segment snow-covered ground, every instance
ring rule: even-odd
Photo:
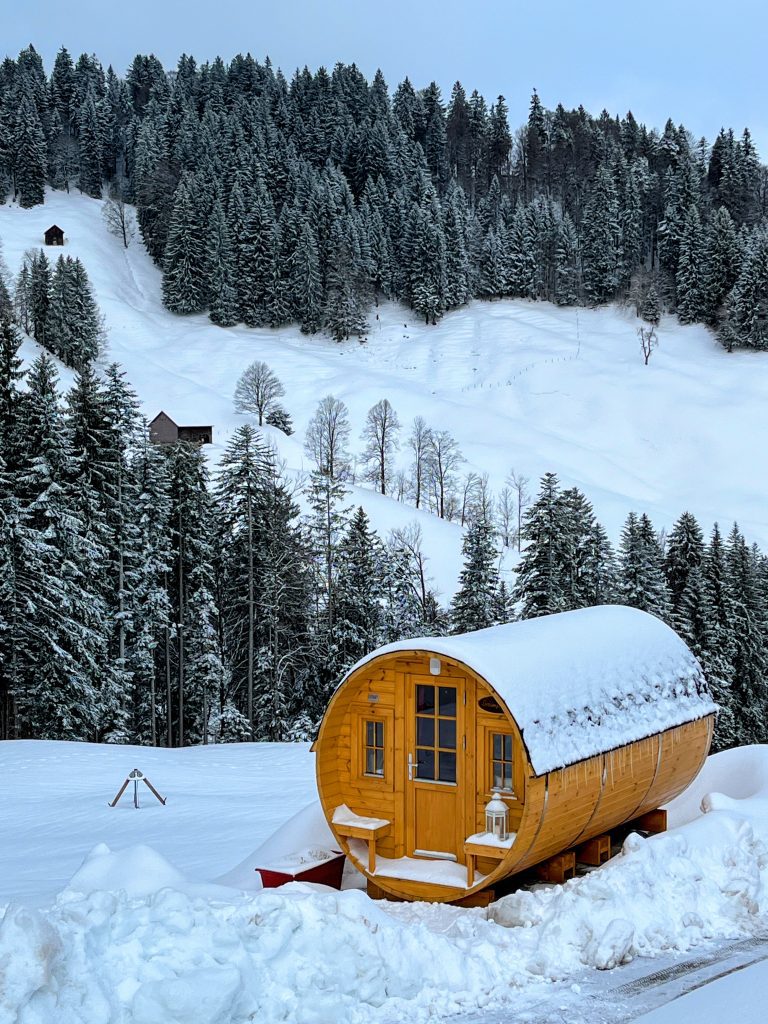
[[[638,957],[662,958],[768,932],[768,748],[747,748],[711,757],[695,786],[708,811],[695,817],[690,797],[682,796],[670,809],[678,828],[650,840],[630,837],[621,857],[565,886],[541,886],[506,897],[488,911],[419,904],[374,903],[355,888],[337,892],[296,884],[278,890],[254,891],[254,866],[281,853],[283,847],[322,843],[322,827],[312,809],[301,812],[313,794],[313,759],[306,746],[253,744],[174,751],[61,743],[9,742],[0,745],[0,908],[8,904],[0,923],[0,1024],[128,1024],[239,1024],[244,1021],[309,1023],[419,1021],[456,1012],[522,1014],[537,1020],[537,1008],[573,1005],[602,969],[613,987],[621,983],[620,963]],[[168,801],[163,808],[146,792],[137,811],[126,795],[116,809],[105,806],[132,767],[142,768]],[[302,812],[255,854],[254,850],[295,813]]]
[[[725,353],[708,330],[666,318],[659,331],[660,345],[644,367],[633,315],[617,309],[579,310],[519,301],[477,303],[448,315],[435,327],[424,327],[409,310],[390,304],[372,312],[368,342],[338,344],[322,337],[304,338],[295,327],[277,331],[214,327],[204,316],[176,317],[162,309],[159,273],[138,240],[127,250],[105,228],[97,200],[53,191],[42,205],[26,211],[14,206],[0,206],[0,234],[8,267],[15,273],[26,249],[41,245],[43,230],[55,221],[66,232],[66,253],[83,259],[110,332],[108,357],[123,364],[150,419],[162,408],[179,423],[212,423],[219,451],[242,419],[233,412],[232,395],[240,372],[254,359],[265,359],[283,381],[297,433],[290,439],[271,431],[290,470],[308,468],[301,444],[305,427],[320,398],[331,392],[349,405],[355,450],[368,408],[387,396],[406,430],[416,414],[453,433],[468,461],[466,468],[489,473],[493,490],[498,491],[512,466],[535,481],[544,471],[555,470],[565,484],[583,488],[615,541],[629,509],[648,511],[658,527],[669,527],[684,509],[694,512],[708,531],[713,521],[738,520],[748,539],[767,547],[768,450],[755,431],[768,400],[764,353]],[[357,493],[380,532],[419,519],[432,574],[444,600],[453,592],[460,563],[460,529],[369,491]]]

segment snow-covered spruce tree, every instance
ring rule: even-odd
[[[229,327],[237,323],[238,317],[237,289],[235,280],[234,259],[228,227],[221,203],[218,198],[214,204],[208,224],[207,235],[207,261],[206,272],[209,285],[209,317],[214,324],[223,327]]]
[[[24,93],[19,101],[13,137],[14,198],[18,199],[20,206],[28,208],[44,202],[45,183],[47,164],[45,135],[36,106],[29,96]]]
[[[694,516],[688,512],[684,512],[674,525],[667,539],[664,566],[671,602],[671,624],[681,632],[682,624],[680,620],[682,597],[689,585],[691,574],[701,567],[704,556],[704,541],[702,531]]]
[[[608,301],[614,297],[618,283],[617,267],[618,263],[619,214],[615,183],[611,169],[601,165],[592,184],[586,208],[582,240],[583,285],[587,299],[594,305]]]
[[[466,223],[467,213],[465,196],[454,180],[452,181],[443,204],[443,233],[445,241],[445,288],[444,292],[446,309],[451,309],[464,305],[471,297],[469,281],[469,269],[466,242]]]
[[[425,323],[434,325],[445,309],[446,269],[446,256],[445,241],[439,203],[435,192],[431,185],[424,182],[422,197],[412,205],[406,229],[406,243],[408,255],[408,295],[414,310],[424,317]]]
[[[364,447],[361,457],[365,465],[364,474],[366,479],[377,487],[381,494],[386,495],[393,468],[393,461],[395,453],[399,447],[399,438],[400,424],[396,413],[388,399],[382,399],[368,411],[362,437]]]
[[[643,320],[652,325],[658,325],[661,317],[661,310],[659,298],[655,285],[652,282],[645,294],[640,311],[640,316]]]
[[[619,553],[619,571],[618,594],[620,602],[654,614],[660,618],[667,620],[670,614],[670,595],[663,569],[663,553],[653,526],[647,515],[643,513],[639,518],[631,511],[627,518],[622,532]]]
[[[120,491],[120,467],[115,446],[114,415],[109,396],[91,367],[87,365],[77,376],[73,387],[67,395],[65,421],[72,449],[73,483],[71,508],[81,523],[79,556],[83,573],[88,577],[93,597],[89,610],[89,624],[94,640],[92,657],[94,689],[99,693],[96,706],[100,739],[123,739],[129,712],[130,693],[126,692],[124,667],[112,660],[110,643],[119,607],[119,595],[124,584],[116,568],[118,543],[116,537],[125,512]]]
[[[314,640],[316,672],[307,704],[310,717],[317,719],[322,715],[329,696],[339,677],[340,666],[338,641],[336,635],[336,613],[339,564],[339,544],[349,522],[349,509],[345,503],[347,493],[342,483],[317,469],[311,476],[306,495],[310,512],[305,521],[312,561],[315,633]]]
[[[206,307],[208,292],[206,287],[205,268],[206,256],[205,245],[206,235],[205,226],[201,221],[200,199],[194,177],[187,173],[181,180],[176,190],[163,257],[163,278],[162,287],[164,304],[172,312],[184,315],[200,312]]]
[[[715,326],[723,313],[723,307],[727,297],[737,280],[742,258],[742,247],[736,227],[727,209],[721,206],[711,214],[705,229],[703,248],[703,276],[702,291],[707,323]]]
[[[166,746],[182,746],[190,742],[199,742],[206,734],[208,726],[205,717],[222,698],[215,692],[224,675],[216,652],[211,647],[212,630],[218,632],[219,612],[215,602],[214,571],[215,549],[214,508],[208,488],[208,472],[204,454],[199,446],[179,442],[166,448],[170,486],[171,559],[167,582],[174,628],[166,638],[168,666],[171,682],[168,705],[165,710]]]
[[[7,320],[0,320],[0,456],[3,460],[6,473],[14,474],[24,458],[26,445],[25,436],[23,398],[18,386],[23,377],[22,362],[20,355],[21,338],[15,325]]]
[[[725,318],[721,331],[721,338],[729,351],[734,347],[745,347],[763,350],[768,348],[768,227],[760,226],[751,233],[738,277],[727,299]]]
[[[245,324],[252,327],[265,326],[270,323],[269,303],[274,287],[274,267],[277,256],[276,220],[272,201],[263,181],[259,179],[248,194],[246,208],[239,235],[235,241],[238,254],[238,286],[240,310],[240,317]]]
[[[169,654],[166,644],[171,624],[171,610],[168,589],[171,560],[170,527],[171,502],[167,460],[160,447],[149,442],[148,431],[145,424],[138,436],[130,467],[135,496],[132,521],[136,549],[140,556],[133,567],[130,593],[131,613],[131,628],[125,649],[125,667],[130,676],[132,697],[130,731],[135,741],[158,745],[162,739],[161,728],[168,700],[166,689],[166,658]]]
[[[701,319],[705,311],[703,233],[697,206],[693,203],[685,215],[680,243],[676,279],[677,305],[678,317],[682,323],[692,323]]]
[[[565,610],[566,603],[564,574],[568,565],[569,551],[568,536],[558,478],[554,473],[547,473],[542,477],[538,497],[525,514],[522,531],[525,547],[519,564],[512,598],[520,609],[520,617],[524,619]]]
[[[297,523],[298,510],[278,476],[273,454],[250,425],[238,429],[223,458],[216,491],[224,582],[221,603],[225,650],[232,672],[232,688],[245,698],[243,709],[252,726],[253,738],[285,740],[290,730],[290,723],[302,696],[309,639],[308,629],[309,595],[308,559]]]
[[[49,261],[42,250],[38,250],[32,257],[30,264],[29,293],[29,314],[35,339],[40,345],[46,345],[46,327],[50,302],[51,284],[51,274]]]
[[[708,626],[708,646],[702,657],[702,664],[720,710],[716,721],[713,743],[716,750],[724,749],[737,744],[736,725],[737,711],[732,690],[734,646],[733,623],[726,557],[726,551],[718,525],[715,524],[707,546],[702,567],[703,582],[709,607]]]
[[[368,298],[364,287],[365,271],[358,238],[351,220],[339,217],[333,223],[328,243],[326,270],[326,292],[323,316],[323,328],[337,341],[345,340],[354,335],[361,336],[367,329],[366,307]]]
[[[497,622],[498,609],[499,579],[497,564],[498,556],[495,544],[495,531],[491,523],[483,516],[477,516],[465,530],[462,546],[464,562],[459,578],[459,587],[452,601],[450,610],[452,633],[462,633],[486,627]]]
[[[103,142],[102,129],[97,112],[96,102],[93,89],[90,88],[77,114],[79,163],[78,185],[81,192],[96,198],[102,198],[102,168]]]
[[[726,544],[726,569],[733,643],[733,673],[731,688],[735,738],[738,744],[763,743],[768,737],[766,726],[768,710],[768,691],[766,687],[766,669],[768,662],[765,607],[761,601],[759,564],[735,523]]]
[[[615,599],[617,579],[615,562],[612,547],[605,531],[595,518],[592,506],[583,494],[575,487],[562,492],[558,500],[561,507],[562,528],[563,532],[562,541],[569,549],[562,566],[563,610],[571,610],[611,602]]]
[[[290,289],[294,304],[294,312],[303,333],[313,334],[320,330],[322,322],[323,300],[323,286],[316,238],[310,224],[305,222],[290,266]]]
[[[337,553],[337,578],[336,583],[334,637],[337,649],[340,669],[344,670],[381,644],[383,636],[383,547],[375,532],[371,530],[368,518],[362,507],[357,508],[340,540]]]
[[[48,308],[45,326],[45,345],[69,366],[79,371],[98,356],[103,336],[103,322],[84,267],[78,258],[59,256],[52,275]]]

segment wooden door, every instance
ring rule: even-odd
[[[465,729],[466,680],[462,678],[412,675],[406,677],[407,698],[406,725],[407,744],[406,821],[407,855],[463,861],[463,842],[466,837],[465,808],[466,781],[464,775],[466,742]]]

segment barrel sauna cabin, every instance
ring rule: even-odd
[[[660,807],[684,790],[697,775],[708,753],[716,710],[698,661],[674,631],[649,613],[621,606],[602,606],[492,627],[463,635],[412,639],[384,646],[355,665],[339,685],[328,706],[315,743],[318,788],[322,807],[340,847],[369,880],[369,889],[402,900],[458,901]],[[509,839],[495,845],[485,831],[485,806],[496,789],[509,810]]]

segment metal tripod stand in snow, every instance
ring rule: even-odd
[[[148,778],[138,769],[133,769],[129,774],[114,799],[108,806],[113,807],[117,804],[131,781],[134,785],[134,808],[140,808],[139,802],[138,787],[139,782],[143,781],[162,805],[166,805],[166,798],[162,797],[150,782]]]

